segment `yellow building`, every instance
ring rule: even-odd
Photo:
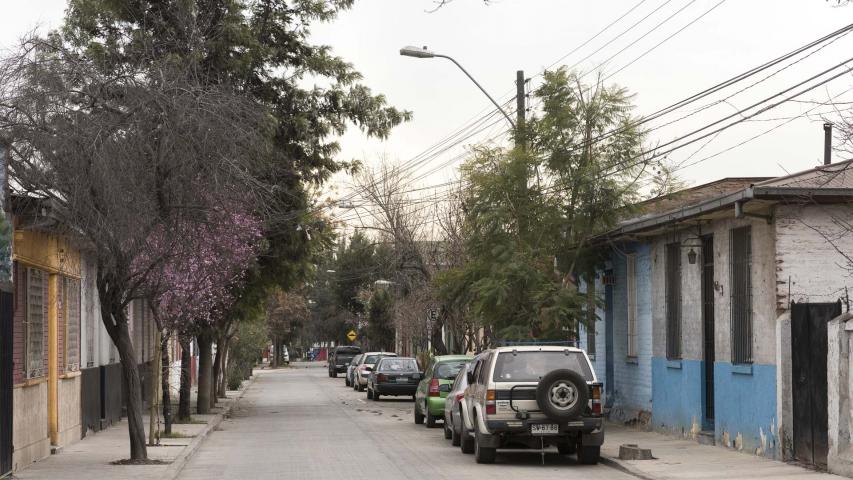
[[[60,448],[79,439],[81,435],[80,392],[80,284],[80,253],[68,240],[59,234],[27,229],[16,221],[13,239],[14,310],[13,435],[13,469],[18,470],[49,455],[52,449]]]

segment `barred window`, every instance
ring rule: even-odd
[[[628,254],[626,258],[626,287],[627,309],[627,357],[632,358],[637,357],[637,314],[636,271],[636,254]]]
[[[67,371],[75,371],[79,369],[80,363],[80,281],[72,278],[63,277],[62,287],[64,300],[63,302],[65,325],[64,337],[65,341],[65,346],[64,351],[65,355],[64,364]]]
[[[681,346],[682,325],[681,312],[681,284],[682,280],[681,267],[681,247],[679,242],[666,244],[665,287],[666,305],[666,333],[667,359],[680,359],[682,355]]]
[[[44,310],[45,274],[40,270],[28,267],[27,272],[26,288],[27,296],[25,331],[26,329],[26,378],[32,378],[44,376],[44,345],[45,319]]]
[[[752,363],[752,321],[751,244],[751,227],[742,227],[731,230],[730,241],[730,264],[731,286],[730,290],[731,312],[731,329],[732,363],[739,364]]]

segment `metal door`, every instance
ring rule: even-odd
[[[797,461],[826,469],[828,448],[827,361],[827,322],[841,313],[841,301],[834,303],[791,303],[791,334],[793,401],[793,456]]]
[[[13,333],[13,319],[14,315],[13,304],[13,296],[11,292],[0,291],[0,478],[10,473],[12,469],[13,433],[13,406],[12,402],[13,396],[13,360],[12,353],[13,343],[12,339]]]
[[[712,235],[702,237],[702,291],[703,349],[703,360],[704,376],[703,381],[704,403],[704,429],[709,430],[714,430],[714,383],[715,347],[715,313],[714,304],[715,300],[714,279],[714,243]]]

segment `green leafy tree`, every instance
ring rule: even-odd
[[[394,298],[391,292],[383,288],[377,288],[372,294],[368,303],[367,312],[367,335],[371,349],[376,350],[389,351],[393,350],[395,337],[394,318]]]
[[[463,165],[462,172],[468,186],[464,192],[463,241],[466,261],[463,265],[441,273],[435,282],[439,298],[461,311],[466,311],[495,338],[564,338],[576,329],[578,323],[590,320],[588,302],[576,289],[578,278],[591,279],[600,256],[596,248],[587,243],[591,236],[613,226],[635,197],[636,181],[643,174],[643,162],[638,160],[644,135],[632,125],[630,97],[625,89],[600,84],[584,85],[578,76],[562,69],[545,73],[543,85],[534,93],[542,103],[541,114],[532,118],[517,135],[520,145],[510,150],[481,148]]]

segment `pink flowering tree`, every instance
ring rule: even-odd
[[[189,418],[190,379],[189,374],[189,345],[192,337],[197,336],[200,351],[198,409],[199,413],[206,413],[211,405],[215,378],[211,362],[211,344],[215,338],[218,344],[217,355],[228,348],[216,332],[229,330],[230,324],[227,313],[235,299],[233,292],[238,290],[258,255],[262,233],[260,220],[242,211],[232,212],[215,210],[202,218],[179,222],[169,234],[158,232],[150,237],[149,254],[163,257],[158,271],[149,276],[145,289],[148,303],[159,330],[164,333],[161,344],[163,402],[163,412],[167,434],[171,429],[172,417],[168,379],[169,365],[167,342],[170,334],[175,334],[182,345],[182,368],[178,418]]]

